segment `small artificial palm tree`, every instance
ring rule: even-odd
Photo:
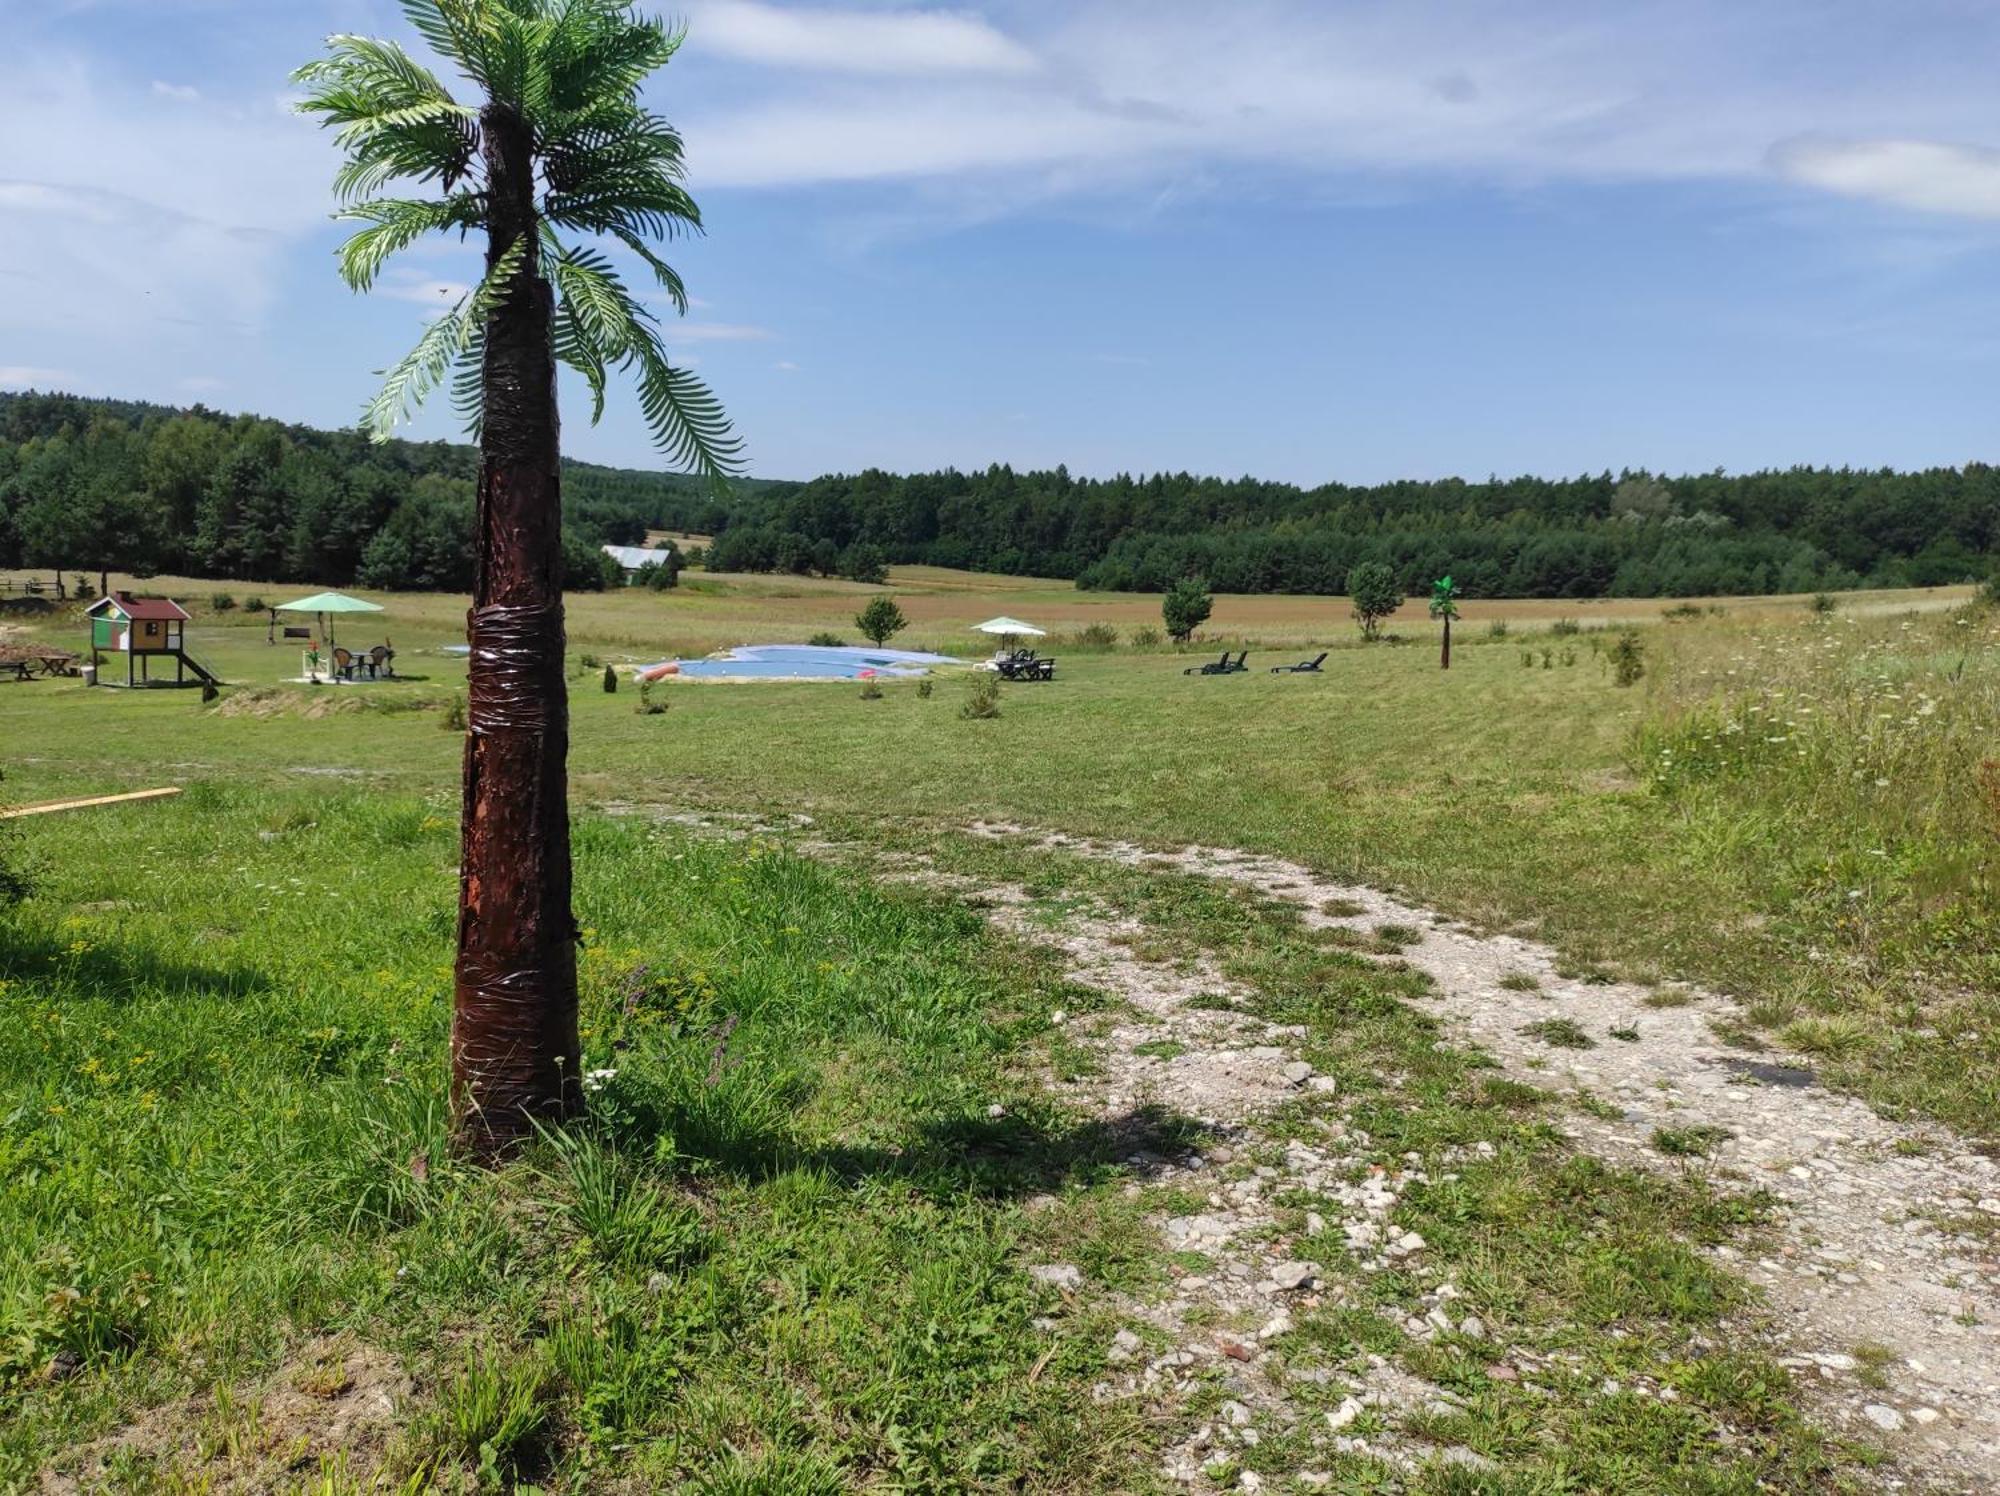
[[[424,41],[468,78],[477,100],[463,103],[398,43],[350,35],[330,37],[327,55],[298,69],[302,111],[330,126],[346,158],[335,179],[343,218],[366,224],[339,251],[340,274],[355,291],[369,290],[387,258],[431,232],[486,234],[483,279],[429,326],[367,407],[363,423],[380,440],[450,374],[456,405],[480,440],[452,1062],[452,1098],[459,1141],[475,1153],[490,1155],[529,1133],[536,1120],[570,1116],[582,1108],[566,783],[567,709],[563,672],[562,572],[556,362],[568,365],[588,383],[597,419],[611,370],[635,377],[645,420],[665,456],[718,482],[736,467],[741,447],[714,395],[666,356],[657,318],[622,281],[603,246],[620,244],[644,263],[675,309],[686,311],[685,288],[653,246],[700,225],[698,210],[682,186],[681,138],[639,102],[640,84],[674,55],[682,33],[634,12],[628,0],[403,0],[403,11]],[[385,195],[398,182],[433,190],[423,198]]]
[[[1451,576],[1445,576],[1434,583],[1429,609],[1430,616],[1442,620],[1443,632],[1441,655],[1441,669],[1450,669],[1451,623],[1458,615],[1458,590]]]

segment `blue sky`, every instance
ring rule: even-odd
[[[1906,466],[1996,459],[1995,375],[2000,372],[2000,132],[1990,105],[2000,8],[1970,0],[1503,3],[1499,0],[1004,1],[951,7],[690,0],[688,45],[653,88],[652,103],[681,127],[709,234],[672,251],[699,303],[671,339],[723,396],[765,477],[851,468],[1067,464],[1078,473],[1184,469],[1308,482],[1638,467],[1679,471],[1821,463]],[[415,39],[389,0],[0,0],[0,387],[53,386],[347,425],[434,303],[475,274],[473,251],[440,241],[360,299],[334,277],[330,146],[287,108],[287,73],[335,30]],[[636,410],[616,400],[598,428],[567,389],[565,449],[597,461],[651,464]],[[452,434],[442,401],[413,434]]]

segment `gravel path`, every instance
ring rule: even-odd
[[[1658,1147],[1660,1130],[1702,1149],[1717,1174],[1765,1189],[1780,1203],[1775,1254],[1755,1259],[1718,1247],[1734,1271],[1763,1288],[1783,1332],[1782,1356],[1813,1394],[1817,1413],[1886,1445],[1914,1476],[1948,1491],[2000,1491],[2000,1274],[1987,1233],[1953,1226],[2000,1216],[2000,1167],[1942,1129],[1889,1123],[1859,1101],[1824,1090],[1804,1066],[1749,1058],[1718,1041],[1711,1024],[1740,1016],[1727,998],[1690,989],[1683,1006],[1649,1006],[1651,988],[1565,979],[1553,950],[1515,937],[1482,935],[1374,890],[1322,880],[1302,866],[1240,852],[1192,847],[1173,853],[983,822],[970,832],[1017,845],[1226,880],[1297,907],[1306,925],[1370,931],[1389,923],[1421,933],[1400,957],[1436,983],[1426,1007],[1453,1040],[1479,1046],[1511,1077],[1542,1087],[1586,1091],[1620,1109],[1617,1116],[1578,1113],[1565,1129],[1578,1148],[1625,1165],[1667,1170],[1688,1166]],[[1087,921],[1059,935],[1076,978],[1124,995],[1143,1020],[1105,1034],[1104,1107],[1122,1106],[1145,1087],[1181,1109],[1240,1124],[1312,1076],[1284,1053],[1286,1033],[1186,1009],[1194,994],[1228,994],[1212,972],[1162,982],[1159,968],[1132,961],[1118,927],[1092,928]],[[1383,1247],[1366,1229],[1387,1212],[1356,1196],[1357,1215],[1338,1226],[1362,1250]],[[1135,1065],[1130,1048],[1166,1036],[1187,1049],[1170,1060]],[[1530,1028],[1563,1019],[1586,1047],[1556,1047]],[[1251,1197],[1211,1196],[1237,1215],[1225,1243],[1258,1207]],[[993,904],[998,922],[1019,924],[1019,891]],[[1244,1265],[1262,1272],[1276,1262],[1265,1242]],[[1167,1221],[1170,1242],[1209,1227]],[[1300,1157],[1300,1171],[1328,1170],[1329,1156]],[[1449,1323],[1448,1291],[1430,1313]],[[1392,1202],[1398,1180],[1380,1184]]]

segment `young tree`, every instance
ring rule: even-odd
[[[1185,643],[1194,631],[1212,615],[1213,602],[1202,579],[1195,577],[1185,577],[1174,584],[1164,595],[1162,606],[1163,621],[1168,634],[1177,642]]]
[[[1458,592],[1455,584],[1449,575],[1435,582],[1429,605],[1430,616],[1442,620],[1443,628],[1441,659],[1441,669],[1450,669],[1451,623],[1458,615]]]
[[[862,633],[879,647],[885,644],[889,638],[906,627],[907,620],[895,601],[887,596],[876,596],[854,618],[855,625]]]
[[[487,264],[480,283],[432,322],[365,411],[364,424],[379,440],[446,376],[481,446],[476,502],[451,1088],[456,1138],[475,1155],[492,1155],[530,1133],[535,1120],[571,1116],[582,1107],[568,820],[556,362],[570,366],[591,389],[596,420],[612,368],[635,376],[650,433],[668,458],[720,482],[741,451],[718,401],[687,370],[670,365],[655,315],[629,290],[603,250],[563,235],[614,240],[647,266],[674,306],[685,311],[685,287],[652,244],[701,221],[681,182],[681,138],[640,103],[640,83],[674,56],[682,33],[635,14],[627,0],[403,0],[404,12],[429,46],[469,78],[477,101],[461,102],[396,42],[340,34],[294,78],[306,89],[299,108],[333,128],[347,159],[335,178],[344,217],[366,224],[340,250],[340,272],[353,290],[367,291],[387,257],[431,232],[484,232]],[[398,180],[437,189],[422,199],[382,195]]]
[[[1379,637],[1381,621],[1395,613],[1405,600],[1387,563],[1372,561],[1358,564],[1347,575],[1347,588],[1351,599],[1353,616],[1361,625],[1364,639],[1371,641]]]

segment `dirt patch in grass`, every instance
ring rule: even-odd
[[[75,1450],[42,1475],[37,1496],[74,1496],[103,1489],[112,1475],[140,1481],[139,1489],[194,1490],[210,1493],[254,1493],[278,1489],[285,1476],[311,1473],[324,1462],[339,1459],[347,1476],[361,1488],[383,1462],[400,1428],[400,1418],[411,1391],[411,1381],[395,1358],[380,1348],[341,1335],[317,1337],[301,1347],[265,1379],[251,1387],[198,1392],[151,1410],[119,1432]]]

